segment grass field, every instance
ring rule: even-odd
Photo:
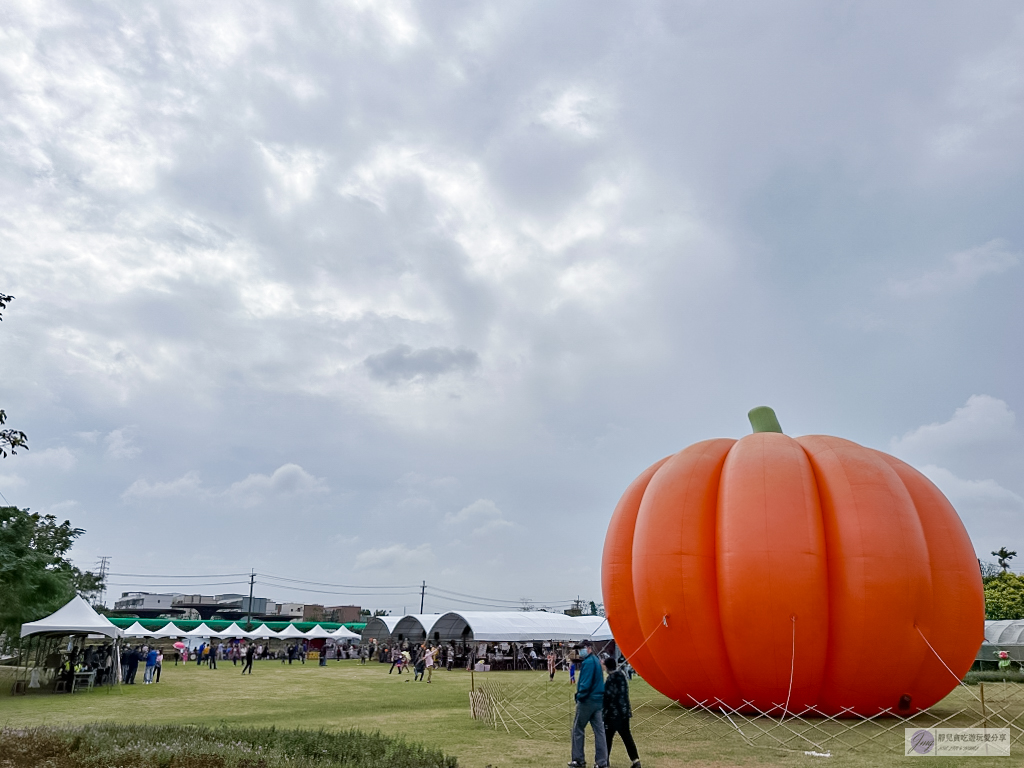
[[[223,662],[217,671],[194,665],[166,666],[161,684],[151,686],[137,685],[68,695],[52,695],[34,692],[26,696],[0,696],[0,727],[70,726],[101,722],[246,726],[266,726],[336,730],[354,728],[401,736],[456,756],[465,768],[504,768],[541,766],[559,768],[569,759],[568,735],[571,722],[565,719],[565,739],[528,737],[521,731],[494,730],[489,724],[471,719],[469,709],[470,674],[464,671],[435,672],[432,684],[412,682],[409,675],[388,674],[388,666],[374,663],[363,666],[354,661],[330,662],[328,667],[257,662],[254,675],[241,677],[239,667]],[[795,752],[750,748],[742,739],[718,727],[692,729],[667,719],[658,729],[638,730],[638,744],[645,768],[667,768],[676,766],[795,765],[822,760]],[[499,672],[475,676],[477,684],[559,686],[570,696],[564,672],[555,683],[548,683],[545,673]],[[901,755],[838,752],[826,763],[859,767],[887,766],[907,760]],[[945,765],[987,766],[1024,765],[1024,754],[1007,758],[942,759]],[[619,741],[610,755],[613,768],[626,768],[629,763]],[[657,696],[638,678],[632,684],[634,701]],[[588,736],[587,754],[592,763],[592,744]]]

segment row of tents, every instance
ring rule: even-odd
[[[369,619],[362,633],[363,640],[381,643],[408,642],[508,642],[512,643],[602,641],[612,641],[612,634],[606,618],[599,616],[572,616],[559,613],[539,611],[452,611],[438,614],[408,614],[404,616],[382,616]]]
[[[343,627],[331,631],[317,625],[305,632],[290,624],[280,631],[276,631],[263,624],[250,631],[243,629],[236,622],[221,630],[215,630],[203,623],[191,630],[183,630],[170,621],[158,629],[147,629],[137,621],[126,629],[119,628],[108,619],[97,612],[80,596],[76,596],[73,600],[49,616],[34,622],[28,622],[22,625],[20,636],[41,635],[94,634],[112,638],[131,637],[164,638],[283,639],[329,639],[342,642],[358,641],[361,636]]]

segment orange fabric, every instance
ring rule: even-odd
[[[897,459],[839,438],[816,435],[794,439],[775,432],[761,432],[736,440],[722,439],[700,442],[648,468],[627,490],[614,513],[605,544],[602,579],[610,626],[622,650],[640,674],[656,688],[684,705],[717,700],[736,708],[748,701],[763,711],[788,704],[793,713],[812,705],[828,713],[854,712],[870,716],[887,707],[904,713],[928,707],[946,695],[970,666],[982,641],[984,608],[980,575],[970,541],[952,506],[926,477]],[[950,674],[922,639],[922,633],[956,675]]]

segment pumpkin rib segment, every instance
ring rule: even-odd
[[[908,691],[919,660],[919,641],[912,618],[930,600],[931,583],[927,549],[913,502],[896,473],[867,449],[849,441],[825,436],[798,437],[810,460],[818,481],[828,552],[830,599],[829,651],[821,704],[826,711],[838,711],[847,706],[869,714],[885,708],[896,709],[903,694],[914,695]],[[877,665],[877,648],[888,647],[889,663],[884,668]]]
[[[743,695],[763,711],[790,700],[790,709],[801,710],[817,701],[824,674],[828,616],[827,557],[814,473],[802,448],[793,439],[779,433],[764,432],[742,438],[728,454],[720,482],[716,548],[722,630],[730,662]],[[792,654],[795,631],[796,657]]]
[[[648,468],[630,484],[620,499],[610,521],[602,558],[602,589],[609,625],[619,647],[635,670],[650,684],[660,690],[668,685],[668,680],[645,642],[637,613],[632,574],[632,550],[636,520],[643,496],[654,474],[672,457],[665,457]]]
[[[692,694],[697,700],[716,697],[735,703],[735,687],[725,653],[718,616],[714,551],[715,511],[721,467],[735,440],[722,439],[700,442],[676,454],[657,471],[646,489],[637,519],[632,550],[645,556],[633,558],[633,577],[640,625],[657,662],[673,683],[661,692],[687,705]],[[667,614],[667,627],[660,625]]]
[[[924,658],[912,686],[917,692],[915,706],[926,707],[942,699],[948,691],[950,680],[960,680],[973,663],[984,636],[984,596],[975,554],[967,532],[952,506],[938,488],[924,475],[909,465],[883,452],[875,451],[876,455],[896,472],[913,500],[929,550],[934,599],[927,620],[918,622],[920,631],[935,650],[929,649],[922,639]],[[947,665],[956,674],[950,675]]]

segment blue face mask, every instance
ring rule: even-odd
[[[580,657],[583,658],[587,657],[590,651],[586,648],[582,648],[580,651]]]

